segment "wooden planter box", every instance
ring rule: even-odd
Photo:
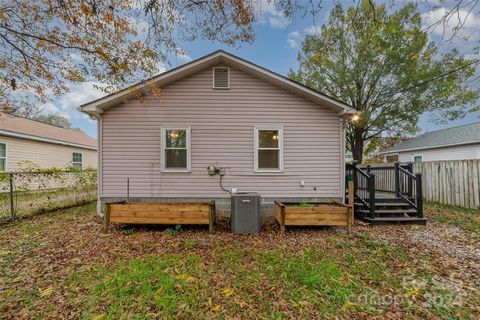
[[[215,201],[209,202],[173,203],[157,203],[135,202],[113,203],[106,204],[106,212],[104,218],[105,228],[107,231],[109,223],[138,224],[166,224],[170,225],[185,224],[204,224],[209,225],[209,231],[213,232],[214,228],[215,212]]]
[[[350,234],[353,221],[353,211],[352,207],[338,202],[307,203],[283,202],[275,201],[275,218],[280,226],[280,231],[283,235],[285,231],[285,226],[345,226],[349,234]],[[302,206],[305,204],[309,206]]]

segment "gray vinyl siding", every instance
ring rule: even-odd
[[[258,191],[265,197],[312,197],[341,198],[341,126],[338,115],[332,111],[238,70],[230,68],[230,90],[216,90],[212,88],[212,68],[203,71],[162,88],[160,95],[146,97],[142,101],[133,100],[105,111],[100,122],[101,164],[101,197],[126,197],[127,178],[130,178],[130,197],[167,197],[216,198],[229,196],[219,188],[219,176],[208,176],[206,168],[211,164],[227,168],[223,183],[224,187],[238,187],[239,191]],[[160,131],[162,126],[191,127],[191,173],[160,172]],[[284,173],[254,173],[254,126],[282,126],[284,138]],[[305,187],[299,186],[303,179]]]

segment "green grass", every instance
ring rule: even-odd
[[[407,300],[413,289],[403,284],[403,277],[409,275],[413,282],[432,277],[428,274],[410,274],[394,265],[408,265],[409,258],[402,250],[374,241],[368,233],[357,238],[355,248],[351,248],[342,238],[334,246],[327,249],[308,246],[299,251],[284,251],[283,245],[267,251],[233,244],[221,249],[207,259],[193,249],[187,254],[166,254],[162,256],[149,256],[123,260],[76,274],[68,280],[67,285],[81,288],[82,295],[75,294],[75,304],[82,306],[81,317],[85,319],[100,316],[109,319],[117,319],[128,314],[128,318],[139,319],[160,317],[169,319],[186,318],[252,318],[259,316],[270,318],[289,318],[293,317],[330,319],[336,317],[349,317],[353,314],[372,316],[383,313],[388,306],[374,302],[387,294]],[[470,311],[450,305],[431,306],[428,314],[442,316],[468,315]],[[446,296],[449,292],[430,287],[422,287],[422,296],[435,295]],[[402,304],[409,314],[422,315],[424,311],[418,307]],[[187,247],[192,248],[192,242],[187,239]]]

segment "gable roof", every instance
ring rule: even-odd
[[[0,113],[0,135],[38,141],[82,148],[86,149],[97,150],[97,140],[79,131],[75,130],[62,128],[26,118]]]
[[[82,105],[80,106],[79,110],[88,114],[93,117],[99,117],[103,110],[113,107],[134,97],[132,91],[138,91],[141,93],[146,93],[149,86],[154,85],[158,87],[162,87],[168,84],[218,64],[222,63],[257,77],[286,90],[326,107],[341,114],[356,113],[357,111],[346,104],[332,97],[326,95],[294,81],[286,77],[226,52],[221,49],[210,54],[168,71],[160,74],[142,82],[127,88]]]
[[[469,124],[436,131],[423,134],[419,136],[393,146],[382,152],[382,154],[413,150],[437,148],[450,146],[476,143],[480,143],[480,122]]]

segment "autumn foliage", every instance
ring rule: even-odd
[[[183,53],[182,44],[197,39],[215,40],[232,45],[239,41],[252,41],[251,24],[254,18],[252,1],[240,0],[214,0],[210,1],[168,0],[132,1],[110,0],[33,0],[29,1],[14,0],[0,3],[0,109],[9,112],[32,108],[68,91],[68,83],[91,80],[102,84],[101,89],[108,92],[145,79],[158,72],[158,66],[166,62],[169,55]]]

